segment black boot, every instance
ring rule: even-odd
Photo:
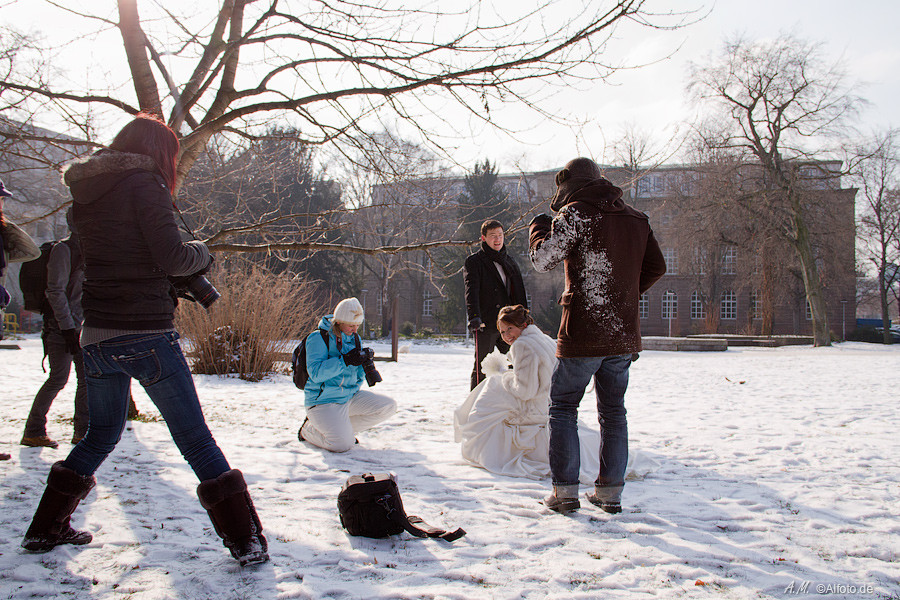
[[[70,469],[63,466],[63,462],[59,461],[52,466],[48,479],[47,485],[21,546],[31,552],[44,553],[61,544],[83,545],[93,541],[90,532],[74,530],[70,525],[70,518],[80,501],[84,499],[95,484],[95,478],[91,476],[83,476]]]
[[[224,544],[242,566],[268,562],[267,542],[262,533],[262,527],[248,492],[242,473],[238,470],[232,469],[213,479],[202,481],[199,485],[197,491],[201,504],[207,511],[218,535],[224,540]]]

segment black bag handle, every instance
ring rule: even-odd
[[[461,528],[451,531],[440,529],[432,526],[428,524],[418,516],[407,516],[402,523],[405,530],[416,537],[422,537],[439,538],[449,542],[454,541],[466,535],[466,531]],[[423,525],[417,528],[416,524]]]

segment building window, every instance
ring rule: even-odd
[[[639,302],[639,319],[647,319],[649,316],[649,297],[647,293],[643,293],[640,297]]]
[[[531,293],[526,291],[526,303],[530,310],[533,310],[532,297]]]
[[[678,274],[678,254],[677,249],[667,248],[663,250],[664,259],[666,264],[666,274],[670,275],[674,275]]]
[[[693,273],[699,275],[705,275],[706,273],[705,268],[707,260],[707,252],[705,248],[695,247],[693,250]]]
[[[751,319],[762,319],[762,303],[761,298],[759,293],[755,291],[750,293],[749,303],[750,301],[750,307]]]
[[[720,318],[723,320],[735,320],[737,317],[737,298],[735,293],[731,291],[725,291],[722,295],[720,310]]]
[[[650,192],[650,182],[648,177],[644,177],[637,182],[637,195],[643,197],[649,196]]]
[[[725,247],[722,258],[722,275],[732,275],[736,273],[736,265],[737,255],[736,247],[730,245]]]
[[[377,295],[377,313],[380,317],[383,313],[384,298],[383,291],[379,291]]]
[[[433,315],[433,302],[432,297],[433,295],[431,290],[427,289],[424,293],[424,296],[422,314],[424,316],[429,317]]]
[[[812,315],[811,306],[808,300],[806,302],[806,320],[811,321],[812,319]]]
[[[705,310],[701,293],[697,291],[694,291],[691,296],[691,319],[705,319]]]
[[[666,320],[677,318],[677,294],[671,290],[667,290],[662,297],[662,319]]]

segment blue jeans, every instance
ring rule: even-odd
[[[85,438],[75,446],[65,460],[63,465],[82,475],[92,475],[112,451],[120,439],[126,423],[131,378],[137,379],[160,411],[178,448],[201,481],[214,478],[231,469],[206,424],[189,368],[178,343],[179,335],[174,332],[122,336],[83,347],[89,414],[89,426]]]
[[[560,358],[551,380],[551,399],[549,411],[550,437],[549,459],[554,485],[575,485],[579,484],[580,458],[580,447],[577,428],[578,408],[588,382],[594,377],[599,421],[601,427],[600,472],[595,484],[599,487],[608,489],[612,497],[620,496],[623,485],[628,455],[628,433],[624,398],[628,383],[631,354],[621,356]]]

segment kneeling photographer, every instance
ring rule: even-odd
[[[309,335],[306,340],[306,362],[309,378],[304,389],[307,415],[298,433],[298,439],[333,452],[346,452],[356,443],[355,435],[384,421],[396,412],[396,402],[390,397],[361,389],[364,379],[370,388],[382,380],[373,362],[373,350],[362,347],[357,331],[364,318],[363,308],[357,298],[348,298],[339,302],[333,314],[322,317],[318,327],[319,335]]]

